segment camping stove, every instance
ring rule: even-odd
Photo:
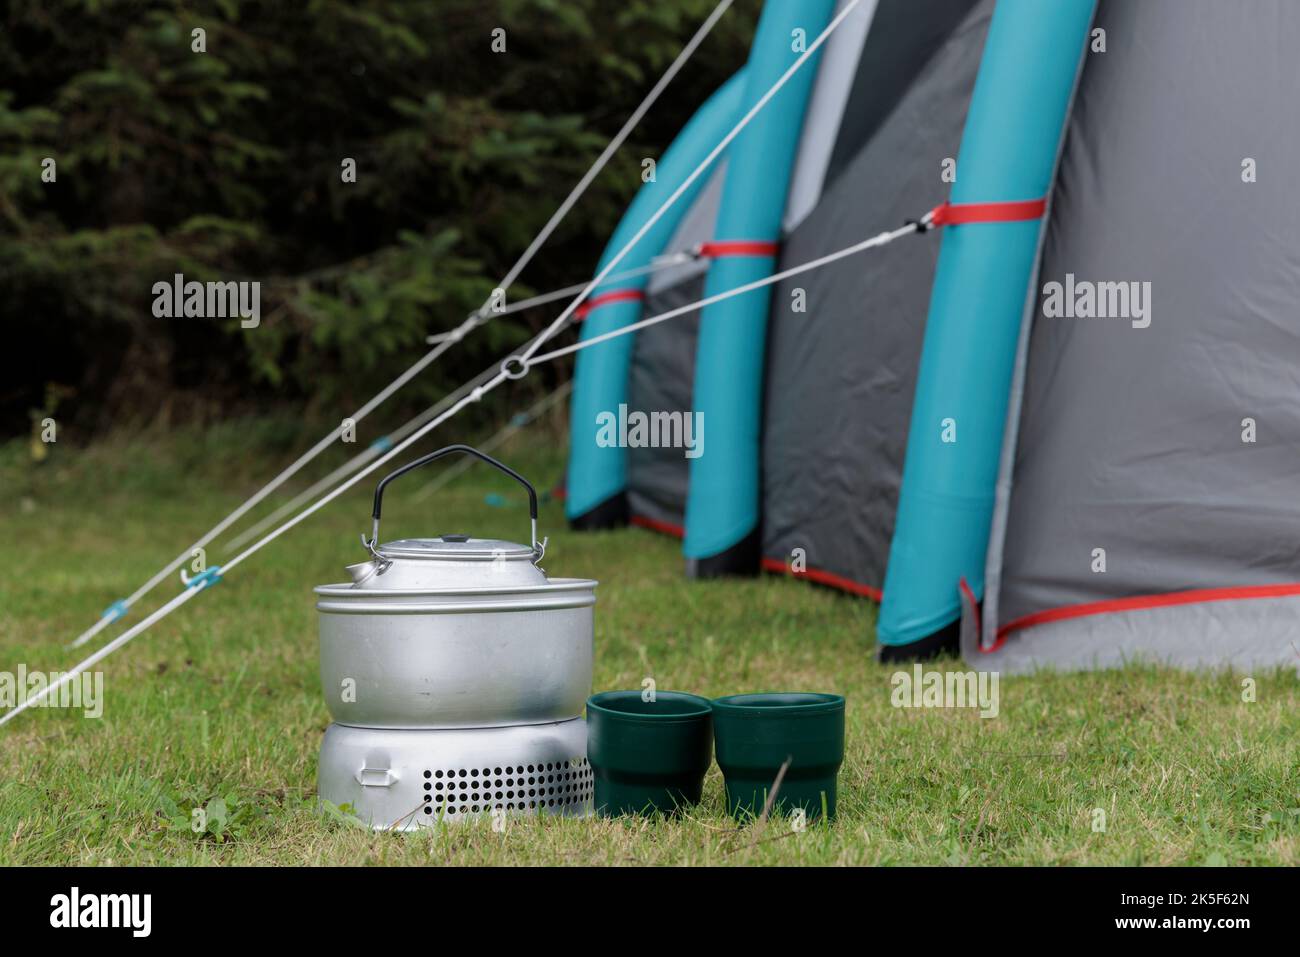
[[[319,759],[319,798],[345,806],[374,829],[403,829],[494,813],[586,815],[590,810],[593,777],[586,758],[586,726],[581,715],[592,681],[594,580],[548,578],[538,566],[546,546],[536,538],[537,495],[527,479],[495,460],[466,446],[450,446],[410,463],[382,479],[375,490],[371,536],[361,536],[370,560],[348,567],[352,583],[317,586],[322,685],[334,723],[326,731]],[[527,489],[532,525],[531,546],[454,534],[377,544],[382,500],[386,485],[407,472],[457,451],[472,455],[504,471]]]

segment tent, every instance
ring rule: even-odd
[[[1237,5],[1207,0],[861,0],[810,64],[730,146],[723,160],[641,241],[628,263],[651,264],[663,253],[702,250],[700,258],[600,288],[587,307],[585,338],[828,253],[943,204],[945,226],[583,351],[576,366],[566,507],[574,528],[605,528],[630,521],[681,535],[688,573],[700,577],[782,570],[882,602],[876,630],[882,659],[921,657],[958,644],[970,663],[1001,670],[1102,667],[1142,658],[1184,666],[1270,666],[1300,661],[1300,392],[1300,224],[1287,176],[1300,151],[1294,44],[1300,37],[1300,5],[1274,0]],[[689,122],[619,227],[626,236],[791,62],[798,35],[817,36],[836,11],[832,1],[767,2],[747,66]],[[680,447],[597,440],[600,414],[620,410],[699,413],[703,440],[693,458]]]

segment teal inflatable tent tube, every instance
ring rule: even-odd
[[[575,528],[606,527],[626,523],[626,450],[619,447],[597,446],[597,416],[606,411],[617,413],[619,405],[626,402],[635,334],[619,337],[577,353],[571,412],[570,450],[566,479],[566,515]],[[599,262],[598,273],[636,234],[651,216],[718,144],[736,123],[746,86],[746,71],[742,68],[700,107],[656,165],[655,181],[642,186],[612,236]],[[686,212],[708,181],[708,175],[701,175],[613,269],[617,273],[649,265],[664,249]],[[589,312],[580,329],[583,340],[626,326],[640,319],[643,306],[638,295],[625,300],[611,300]],[[605,283],[593,291],[587,302],[594,303],[598,297],[625,289],[641,294],[650,279],[648,275]]]
[[[916,656],[947,640],[949,627],[960,618],[959,581],[965,578],[978,600],[983,598],[983,572],[1015,354],[1043,221],[959,224],[945,228],[931,298],[908,437],[901,490],[878,627],[882,658]],[[1041,199],[1049,192],[1061,139],[1094,12],[1095,0],[999,0],[993,15],[965,126],[950,203],[957,204]]]
[[[705,439],[702,454],[691,461],[684,544],[690,574],[700,577],[757,571],[762,390],[770,289],[762,289],[707,307],[702,314],[694,382],[694,407],[701,416]],[[777,243],[804,114],[821,51],[802,66],[732,143],[715,234],[717,242]],[[835,5],[833,0],[770,0],[764,6],[751,51],[742,112],[751,109],[827,26]],[[713,261],[706,279],[706,297],[772,274],[776,260],[774,255],[724,256]]]

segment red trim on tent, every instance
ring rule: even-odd
[[[1300,583],[1285,584],[1198,589],[1154,595],[1139,596],[1086,603],[1046,610],[1025,615],[999,628],[996,640],[992,647],[983,650],[991,652],[1000,648],[1009,634],[1022,629],[1051,622],[1109,613],[1221,601],[1300,596]]]
[[[583,319],[592,311],[602,306],[614,303],[628,301],[644,301],[644,293],[638,289],[616,290],[593,297],[579,306],[574,315],[577,320]]]
[[[881,590],[823,570],[811,568],[802,572],[795,573],[781,560],[770,558],[763,558],[761,563],[764,570],[772,572],[788,574],[797,579],[804,579],[854,594],[868,597],[878,602],[882,599]],[[633,515],[630,520],[631,524],[668,535],[679,539],[684,537],[684,527],[675,524],[654,519],[640,515]]]
[[[958,583],[961,594],[968,605],[974,618],[976,643],[978,648],[980,637],[982,633],[982,616],[979,602],[965,577],[961,576]]]
[[[701,243],[698,248],[700,256],[711,258],[718,258],[738,256],[753,256],[760,257],[775,256],[779,248],[778,243],[767,241],[737,241],[714,241]]]
[[[931,223],[935,227],[975,223],[1026,221],[1040,218],[1045,212],[1046,198],[1036,200],[961,204],[943,203],[933,209]]]
[[[678,538],[684,538],[684,527],[639,515],[634,515],[629,519],[632,525],[642,527]]]
[[[797,579],[804,579],[839,589],[850,593],[868,597],[879,603],[882,599],[882,591],[878,588],[864,584],[830,572],[813,568],[798,572],[793,571],[784,561],[772,558],[762,558],[762,569],[772,572],[787,574]]]

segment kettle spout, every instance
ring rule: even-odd
[[[372,560],[351,565],[346,566],[346,570],[350,576],[354,585],[359,585],[365,582],[379,570],[379,563]]]

